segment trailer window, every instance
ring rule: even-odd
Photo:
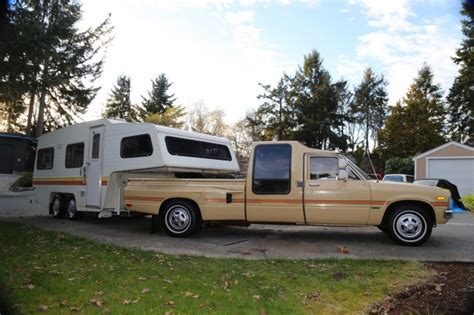
[[[76,144],[71,144],[66,147],[66,151],[65,166],[67,168],[75,168],[82,167],[84,158],[84,143],[74,143]]]
[[[51,169],[53,168],[54,154],[54,148],[44,148],[46,149],[42,149],[38,150],[37,169],[40,170],[47,169]]]
[[[100,146],[100,140],[101,134],[99,133],[93,135],[92,147],[92,151],[91,158],[93,159],[97,159],[99,158]]]
[[[232,157],[229,150],[227,146],[219,144],[206,142],[174,137],[166,137],[165,140],[167,146],[168,152],[172,155],[192,157],[210,159],[231,161]]]
[[[142,135],[133,136],[129,137],[126,137],[121,140],[121,146],[120,153],[122,158],[128,158],[143,157],[152,155],[153,151],[153,147],[151,141],[150,134],[144,134]]]
[[[260,145],[255,148],[253,172],[253,192],[256,194],[286,194],[290,192],[291,166],[291,146],[286,144],[280,145]]]

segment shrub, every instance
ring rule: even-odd
[[[408,174],[412,175],[414,172],[414,164],[411,158],[389,158],[385,163],[385,173],[388,174]]]
[[[461,199],[463,203],[468,210],[472,212],[474,212],[474,194],[470,194],[463,196]]]

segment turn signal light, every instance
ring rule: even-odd
[[[443,196],[436,196],[436,200],[439,201],[444,201],[447,199]]]

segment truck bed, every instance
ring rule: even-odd
[[[134,178],[129,179],[124,189],[124,199],[125,207],[129,210],[149,214],[158,214],[162,204],[168,200],[176,198],[189,200],[195,203],[200,210],[201,214],[203,220],[245,220],[245,179],[162,179]]]

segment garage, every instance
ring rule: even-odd
[[[457,186],[461,196],[468,194],[474,194],[474,148],[457,142],[449,142],[445,144],[417,156],[413,158],[415,165],[415,175],[416,179],[433,178],[446,179],[453,183]]]

